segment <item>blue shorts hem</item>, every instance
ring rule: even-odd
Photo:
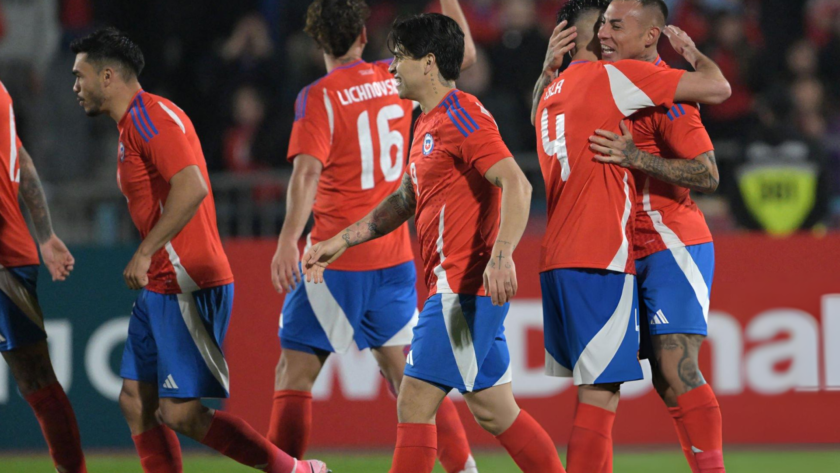
[[[673,328],[659,329],[653,331],[652,326],[649,332],[651,336],[657,335],[678,334],[694,334],[699,335],[708,336],[708,329],[686,329],[677,327]]]
[[[407,365],[404,375],[429,383],[447,392],[452,389],[456,389],[462,394],[470,392],[478,392],[495,386],[498,379],[494,381],[494,383],[486,386],[482,385],[475,385],[472,390],[462,389],[458,386],[452,385],[451,380],[448,380],[438,377],[416,372],[414,369],[409,370]]]
[[[316,355],[323,353],[327,353],[331,354],[336,352],[332,347],[326,348],[319,346],[315,346],[307,342],[281,336],[279,337],[281,349],[288,349]]]

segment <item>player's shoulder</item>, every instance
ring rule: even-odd
[[[496,124],[491,114],[475,96],[457,89],[454,89],[446,95],[439,106],[443,109],[444,114],[446,118],[441,120],[441,124],[455,130],[464,137],[468,137],[475,132],[491,123]]]
[[[185,112],[173,102],[161,96],[142,91],[140,91],[131,103],[128,111],[134,131],[143,141],[148,143],[170,128],[176,128],[186,135],[191,129],[191,125]]]

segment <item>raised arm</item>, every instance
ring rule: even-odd
[[[300,257],[298,244],[306,224],[311,214],[323,165],[317,158],[306,154],[301,154],[296,156],[293,162],[293,170],[287,191],[285,219],[278,240],[277,248],[271,263],[271,277],[274,288],[279,292],[294,290],[296,286],[301,280],[299,265]]]
[[[535,119],[541,96],[544,90],[557,76],[557,74],[562,65],[565,54],[575,47],[574,39],[577,37],[576,27],[564,29],[567,24],[566,19],[557,25],[551,35],[543,66],[543,70],[535,85],[532,94],[531,123],[535,125]]]
[[[405,172],[400,188],[385,199],[367,215],[328,240],[313,245],[302,258],[305,274],[308,282],[323,283],[323,272],[325,268],[339,257],[349,248],[383,236],[395,230],[414,215],[416,207],[415,191],[409,174]]]
[[[504,305],[517,293],[518,286],[512,254],[519,242],[527,224],[530,208],[532,187],[513,157],[500,160],[486,172],[485,178],[502,190],[501,219],[498,235],[493,247],[490,259],[484,273],[484,282],[485,290],[495,305]]]
[[[684,31],[674,26],[667,26],[663,31],[670,41],[672,47],[688,61],[696,72],[688,72],[683,75],[678,85],[674,102],[697,102],[707,104],[718,104],[723,102],[731,96],[731,86],[720,69],[713,61],[698,50],[694,42]]]
[[[204,199],[209,193],[209,189],[200,170],[197,165],[191,165],[184,168],[172,176],[169,182],[170,186],[169,193],[163,207],[161,217],[141,243],[133,257],[124,271],[124,278],[130,289],[139,289],[148,284],[148,272],[152,256],[181,231],[194,216]]]
[[[620,127],[623,135],[603,130],[596,130],[596,136],[590,138],[590,148],[597,153],[594,158],[603,163],[616,164],[626,168],[638,169],[653,177],[665,182],[705,193],[714,193],[719,184],[719,174],[713,150],[701,154],[692,159],[666,159],[640,150],[635,146],[632,135],[622,121]]]
[[[469,25],[463,13],[458,0],[440,0],[441,4],[441,13],[455,20],[464,33],[464,58],[461,66],[461,70],[465,70],[474,65],[477,59],[475,44],[471,35]]]
[[[32,218],[36,239],[39,244],[42,256],[53,280],[65,280],[74,266],[74,258],[61,240],[54,234],[51,222],[50,214],[44,191],[37,171],[31,157],[22,145],[18,151],[20,162],[20,195]]]

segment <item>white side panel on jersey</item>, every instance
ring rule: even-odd
[[[478,374],[478,365],[471,333],[462,309],[458,294],[442,294],[441,299],[443,316],[450,343],[455,360],[467,391],[471,392],[475,384],[475,380]]]
[[[560,363],[545,349],[545,373],[547,376],[558,377],[572,377],[573,375],[571,370]]]
[[[392,338],[385,342],[382,346],[403,346],[411,344],[413,336],[413,329],[418,324],[419,318],[419,311],[415,308],[414,314],[407,324],[397,333]]]
[[[226,392],[229,392],[229,372],[227,363],[222,353],[212,337],[208,332],[198,312],[197,306],[193,294],[178,294],[179,305],[182,317],[195,344],[206,365],[215,378],[224,388]]]
[[[652,210],[649,189],[651,179],[647,176],[644,188],[643,201],[644,209],[650,218],[655,229],[662,239],[665,245],[671,252],[681,270],[689,282],[703,310],[704,318],[708,324],[708,316],[710,300],[710,291],[700,270],[683,243],[676,234],[665,224],[659,211]]]
[[[624,171],[624,176],[623,181],[625,197],[625,207],[621,223],[622,242],[617,252],[609,266],[605,269],[621,272],[625,272],[629,253],[629,241],[626,232],[626,227],[632,211],[632,204],[629,193],[628,176],[627,171]]]
[[[13,107],[11,104],[9,110],[10,136],[10,177],[12,182],[20,182],[20,169],[15,170],[18,158],[18,152],[16,140],[16,125]]]
[[[623,73],[617,67],[607,64],[605,68],[608,74],[612,94],[616,105],[621,112],[626,117],[631,115],[635,112],[642,109],[655,106],[652,100]]]
[[[437,250],[439,255],[440,263],[435,267],[433,271],[437,279],[436,286],[438,294],[449,294],[453,292],[449,284],[443,264],[445,260],[445,256],[443,251],[444,245],[444,232],[445,226],[444,222],[445,204],[441,209],[439,219],[439,237],[437,241]]]
[[[165,247],[170,261],[176,273],[176,278],[182,293],[188,293],[196,291],[200,288],[187,272],[180,261],[180,257],[179,256],[170,242],[166,242]]]
[[[334,119],[333,108],[331,102],[329,98],[327,89],[325,88],[323,89],[324,101],[327,115],[329,124],[330,134],[330,144],[332,145],[333,141],[334,131]]]
[[[186,134],[185,127],[181,119],[174,112],[161,102],[158,102],[161,108],[172,118],[181,129],[184,134]]]
[[[310,305],[318,321],[336,353],[347,353],[354,340],[354,330],[343,310],[329,290],[326,282],[319,284],[308,282],[304,279],[304,285]]]
[[[25,287],[12,273],[2,266],[0,266],[0,292],[4,293],[33,323],[43,330],[44,326],[43,316],[37,298],[31,293]]]
[[[573,376],[575,385],[594,384],[598,377],[604,372],[611,362],[619,349],[625,337],[633,310],[633,303],[635,283],[635,276],[626,273],[621,297],[615,310],[608,321],[586,346],[574,367]]]

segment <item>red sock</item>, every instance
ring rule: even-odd
[[[679,407],[668,408],[668,409],[673,421],[676,432],[685,457],[691,469],[692,473],[697,473],[699,472],[694,454],[691,448],[691,443],[682,418],[682,409]]]
[[[269,429],[267,437],[273,444],[291,456],[299,459],[303,458],[308,446],[312,422],[312,394],[304,391],[281,390],[274,393]]]
[[[160,425],[137,435],[132,436],[144,473],[182,473],[182,456],[179,441],[176,433],[165,425]]]
[[[683,414],[683,420],[697,463],[699,473],[725,473],[722,451],[722,419],[718,402],[710,385],[705,384],[678,397],[677,400]]]
[[[454,403],[446,396],[438,409],[436,417],[437,437],[437,456],[446,473],[458,473],[465,469],[466,463],[470,456],[470,448],[464,428]]]
[[[610,467],[612,452],[612,440],[611,433],[616,413],[585,403],[578,403],[571,436],[568,447],[567,465],[570,473],[580,473],[601,472]]]
[[[517,418],[511,426],[496,438],[506,450],[515,462],[524,473],[566,473],[559,458],[555,445],[545,430],[526,411],[521,410]]]
[[[431,473],[434,467],[437,447],[437,429],[433,424],[399,423],[398,427],[396,447],[392,466],[389,473]]]
[[[74,412],[64,391],[60,384],[53,383],[26,396],[26,400],[30,405],[41,427],[42,432],[49,448],[50,454],[56,467],[69,473],[83,473],[87,471],[84,457],[81,447],[80,436],[76,419]]]
[[[207,433],[201,443],[219,452],[240,463],[265,472],[274,473],[290,473],[295,466],[295,459],[283,452],[262,436],[243,420],[224,411],[216,410],[211,424]]]

